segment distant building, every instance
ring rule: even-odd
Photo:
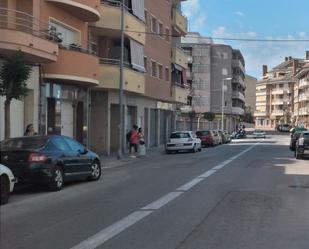
[[[244,114],[245,102],[244,92],[245,90],[245,61],[240,51],[234,49],[230,46],[221,44],[214,44],[211,38],[203,37],[198,33],[189,33],[181,39],[181,45],[188,55],[188,62],[187,79],[191,90],[191,94],[188,99],[188,104],[197,115],[198,120],[206,112],[211,112],[216,114],[215,128],[221,128],[222,93],[222,84],[224,84],[226,89],[224,95],[224,128],[231,131],[235,130],[237,125]]]
[[[286,57],[284,62],[275,67],[268,73],[266,64],[263,67],[263,79],[259,81],[256,86],[256,110],[254,115],[256,120],[256,127],[265,128],[275,128],[278,124],[285,123],[293,124],[294,118],[294,88],[298,81],[298,79],[295,75],[306,63],[306,61],[302,59],[298,59],[290,57]]]
[[[256,103],[256,86],[257,80],[256,78],[249,75],[246,75],[245,80],[245,85],[246,89],[245,90],[245,109],[246,113],[251,113],[253,116],[254,114]]]

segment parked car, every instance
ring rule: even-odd
[[[218,129],[218,133],[221,138],[222,142],[222,144],[224,144],[228,143],[228,140],[224,132],[225,131],[219,130]]]
[[[213,131],[207,130],[203,131],[197,131],[196,134],[197,136],[201,141],[202,146],[214,146],[218,145],[218,141],[219,140],[215,139]]]
[[[1,154],[0,161],[2,163],[9,167],[19,182],[42,183],[46,184],[50,190],[57,191],[61,189],[65,181],[79,179],[98,180],[101,175],[101,168],[99,156],[93,152],[92,152],[76,141],[68,137],[55,135],[50,136],[34,136],[14,138],[2,141],[0,153]]]
[[[226,131],[224,131],[224,134],[226,138],[227,142],[227,143],[231,142],[231,135]]]
[[[298,140],[301,133],[301,131],[296,131],[298,132],[294,132],[291,136],[290,142],[290,146],[289,147],[291,151],[295,151],[296,145],[297,140]]]
[[[305,132],[301,132],[299,138],[296,143],[295,154],[296,159],[301,159],[305,154],[309,152],[309,131],[303,131]]]
[[[291,125],[287,124],[280,124],[277,126],[277,130],[281,132],[289,132],[291,128]]]
[[[219,130],[213,130],[213,132],[214,136],[217,141],[217,144],[221,145],[223,143],[222,138],[218,131]]]
[[[8,202],[10,195],[11,191],[12,193],[14,189],[14,185],[16,181],[16,179],[13,174],[11,170],[7,167],[1,164],[0,165],[0,205],[5,204]]]
[[[266,138],[266,132],[262,130],[259,129],[255,129],[253,132],[253,138]]]
[[[186,151],[190,151],[194,153],[198,151],[201,151],[201,140],[191,131],[179,131],[177,132],[173,132],[170,137],[169,141],[166,144],[166,153],[170,154],[172,152]]]

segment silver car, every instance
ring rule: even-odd
[[[5,204],[8,202],[10,195],[11,192],[13,191],[16,180],[11,170],[5,166],[1,164],[0,165],[0,181],[1,185],[0,198],[0,204]]]
[[[195,136],[197,135],[191,131],[180,131],[178,132],[173,132],[170,137],[169,141],[166,144],[166,153],[170,154],[172,152],[186,151],[190,151],[194,153],[198,151],[201,151],[201,140]]]

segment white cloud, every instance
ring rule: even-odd
[[[240,11],[235,12],[235,14],[239,16],[244,16],[244,13]]]
[[[285,57],[291,56],[297,58],[305,58],[305,51],[309,49],[308,44],[303,42],[281,42],[271,41],[273,40],[284,39],[289,40],[300,39],[309,39],[309,36],[304,32],[300,32],[297,36],[289,34],[285,36],[272,37],[274,36],[259,37],[263,39],[272,40],[268,42],[248,41],[229,41],[215,40],[216,43],[230,44],[234,49],[240,49],[245,59],[246,65],[246,71],[254,76],[259,78],[261,77],[262,65],[268,65],[269,70],[283,61]],[[246,38],[251,39],[258,38],[258,34],[254,31],[240,32],[237,33],[229,31],[226,27],[220,26],[211,32],[213,37],[222,38]]]
[[[190,31],[193,30],[199,30],[205,25],[206,21],[206,15],[204,10],[202,10],[200,2],[200,0],[189,0],[191,1],[187,1],[182,4],[184,14],[190,19]]]

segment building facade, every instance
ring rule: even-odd
[[[245,111],[246,113],[250,113],[253,117],[255,109],[256,105],[256,88],[257,80],[256,78],[249,75],[246,75],[245,78]]]
[[[266,65],[263,66],[263,79],[257,82],[256,89],[256,108],[254,116],[255,116],[256,128],[272,129],[276,128],[278,124],[293,124],[294,120],[295,108],[294,90],[297,85],[298,80],[295,74],[306,64],[305,60],[290,57],[286,57],[284,62],[275,67],[269,72]]]
[[[42,134],[59,134],[72,137],[101,154],[110,154],[117,150],[118,146],[120,60],[121,50],[121,1],[101,0],[71,0],[67,1],[47,0],[0,0],[1,17],[0,32],[0,59],[22,50],[28,65],[33,67],[31,77],[28,81],[29,92],[23,101],[13,101],[11,108],[12,129],[11,136],[22,136],[27,123],[33,123],[36,131]],[[163,144],[174,126],[174,115],[176,107],[186,103],[188,93],[185,82],[185,70],[187,66],[187,58],[178,45],[181,36],[187,33],[187,19],[181,14],[181,0],[166,1],[160,0],[155,2],[150,0],[126,0],[124,8],[124,67],[123,74],[125,131],[124,136],[124,150],[126,145],[125,133],[135,124],[144,129],[147,145],[151,147]],[[0,99],[1,117],[0,139],[3,139],[4,125],[3,98]]]
[[[245,73],[245,66],[244,59],[240,51],[234,49],[227,45],[218,44],[214,44],[210,38],[200,36],[200,33],[190,33],[182,39],[182,46],[188,56],[188,60],[189,64],[187,72],[188,82],[191,90],[188,102],[189,107],[186,108],[189,114],[192,110],[196,115],[195,119],[198,119],[197,126],[192,128],[203,128],[200,124],[201,119],[203,122],[203,114],[207,112],[211,112],[215,114],[216,120],[204,128],[221,128],[222,99],[224,93],[223,108],[224,112],[224,129],[231,131],[235,130],[237,125],[244,114],[245,101],[244,94],[245,87],[244,83]],[[188,120],[188,115],[183,114],[183,120],[187,116]],[[221,90],[224,84],[224,92]]]

